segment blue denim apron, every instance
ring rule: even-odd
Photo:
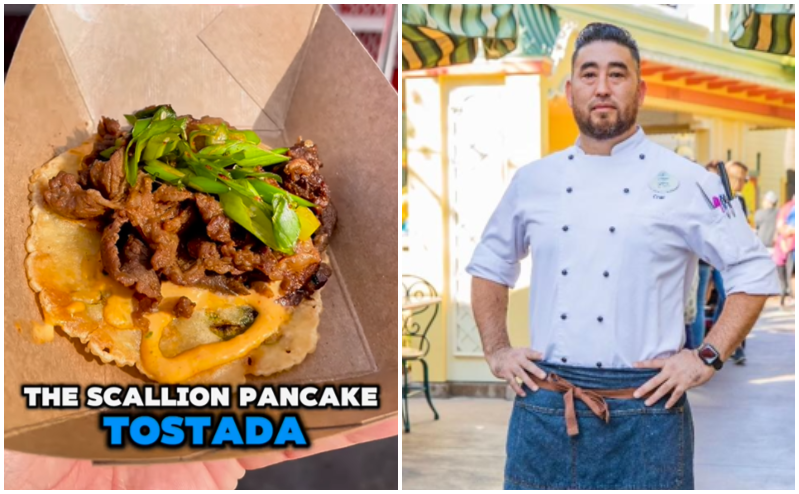
[[[643,399],[631,400],[605,399],[611,414],[607,423],[594,414],[582,401],[574,399],[580,433],[571,437],[567,434],[563,393],[541,389],[535,393],[525,387],[526,397],[516,397],[508,433],[504,486],[506,490],[535,489],[693,489],[694,430],[690,408],[685,394],[669,411],[665,409],[669,394],[651,407],[646,407]],[[602,369],[567,366],[540,362],[538,366],[547,372],[553,372],[578,387],[586,389],[618,389],[639,387],[660,371],[644,369]]]

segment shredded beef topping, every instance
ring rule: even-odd
[[[90,176],[90,169],[93,168],[96,161],[108,161],[107,158],[103,158],[100,154],[110,148],[118,146],[124,148],[129,138],[129,134],[121,130],[120,125],[116,120],[103,117],[98,124],[97,131],[91,152],[83,158],[82,167],[78,173],[78,181],[83,188],[95,187]],[[97,175],[99,170],[95,171]]]
[[[43,193],[47,206],[59,215],[74,219],[99,219],[103,228],[101,255],[104,271],[115,280],[132,290],[137,301],[136,318],[157,308],[162,299],[160,283],[167,280],[178,285],[200,287],[224,294],[243,295],[251,291],[270,296],[281,296],[280,302],[288,306],[296,305],[322,287],[333,272],[330,267],[322,262],[321,256],[328,244],[336,222],[336,212],[330,201],[328,188],[319,172],[322,166],[314,143],[301,140],[287,151],[291,161],[262,171],[274,171],[283,177],[283,183],[269,182],[317,204],[313,209],[321,224],[310,240],[298,242],[293,256],[273,251],[227,217],[215,196],[156,182],[150,175],[140,172],[133,188],[127,182],[123,165],[129,134],[114,119],[102,118],[92,152],[85,157],[78,176],[63,172],[51,179]],[[175,305],[174,312],[177,317],[190,318],[195,304],[183,296]],[[190,118],[187,131],[197,130],[201,124],[215,125],[225,121],[212,117]],[[194,142],[200,150],[204,144],[202,137]],[[279,294],[275,294],[272,282],[279,282]]]
[[[282,305],[291,307],[299,304],[303,299],[311,297],[314,292],[321,289],[332,275],[332,268],[327,264],[323,263],[318,265],[316,270],[306,280],[300,289],[289,293],[278,300]]]
[[[128,221],[124,214],[120,214],[114,220],[104,231],[101,241],[101,256],[105,270],[110,276],[123,285],[130,288],[145,298],[159,302],[162,298],[160,290],[160,282],[157,274],[152,268],[150,263],[151,251],[143,241],[132,235],[127,236],[121,257],[118,246],[122,229]]]
[[[99,191],[92,189],[85,190],[78,184],[76,176],[62,171],[48,183],[47,187],[43,192],[43,196],[46,203],[53,211],[68,218],[77,219],[89,219],[101,216],[109,209],[117,206],[113,203],[105,199]]]
[[[126,180],[123,166],[124,152],[124,148],[119,148],[111,157],[109,161],[96,160],[89,170],[90,183],[92,187],[100,191],[105,198],[114,201],[119,201],[127,191],[129,186]]]
[[[220,242],[231,242],[231,231],[233,224],[231,220],[225,215],[219,202],[209,195],[203,194],[196,194],[195,200],[201,215],[207,226],[206,229],[208,236],[213,240]]]
[[[288,156],[293,159],[279,169],[283,180],[283,187],[290,192],[316,204],[321,208],[325,208],[329,203],[329,190],[319,171],[323,165],[318,157],[316,145],[309,141],[300,141],[289,149]]]
[[[188,297],[182,296],[178,300],[174,308],[174,313],[176,317],[181,318],[187,319],[191,317],[193,313],[196,303],[192,302]]]
[[[161,300],[160,289],[160,283],[157,274],[151,268],[150,263],[151,251],[141,240],[133,236],[128,237],[123,253],[123,262],[121,271],[136,279],[135,291],[155,300]]]
[[[312,166],[314,171],[318,172],[323,165],[318,156],[317,146],[312,141],[299,139],[297,143],[289,149],[288,156],[294,159],[299,159],[303,160]]]
[[[268,297],[272,297],[273,293],[269,286],[268,282],[262,281],[254,281],[250,283],[253,290],[260,294]]]
[[[98,124],[98,130],[92,153],[89,154],[84,160],[85,164],[93,163],[101,152],[115,146],[120,138],[125,139],[127,133],[122,131],[118,120],[103,117]]]
[[[324,252],[328,245],[337,221],[337,213],[333,204],[329,203],[327,207],[323,209],[318,219],[320,220],[320,226],[313,236],[313,241],[315,246],[320,253]]]

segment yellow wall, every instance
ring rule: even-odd
[[[519,347],[525,347],[531,345],[529,326],[529,286],[511,291],[509,297],[508,324],[510,341],[512,346]],[[529,276],[529,272],[523,272],[521,276]]]
[[[566,98],[561,96],[550,100],[549,105],[549,142],[550,152],[560,151],[569,147],[574,144],[579,134],[579,130],[574,120],[571,108],[568,105]]]
[[[404,96],[407,119],[407,145],[409,224],[410,232],[409,251],[402,254],[402,264],[403,274],[414,274],[427,279],[446,300],[447,289],[443,260],[446,250],[447,221],[444,214],[447,207],[445,184],[446,164],[442,135],[441,97],[439,81],[435,77],[404,80],[405,91]],[[439,316],[428,334],[431,350],[427,358],[430,368],[430,379],[434,381],[446,381],[446,306],[442,306]],[[421,372],[415,370],[414,378],[421,379]]]
[[[782,202],[786,201],[782,184],[785,179],[787,170],[792,168],[794,159],[792,141],[795,139],[793,129],[773,129],[748,132],[746,136],[746,152],[742,160],[753,172],[756,168],[757,157],[760,153],[761,170],[758,180],[759,191],[761,200],[766,191],[775,191]]]
[[[452,312],[449,298],[452,263],[449,247],[451,211],[449,201],[447,140],[449,91],[469,85],[502,84],[507,98],[506,103],[497,109],[496,125],[504,125],[507,143],[513,143],[506,152],[508,179],[515,170],[549,152],[547,87],[541,76],[528,74],[408,78],[404,81],[407,122],[408,195],[410,237],[408,251],[402,253],[403,273],[419,275],[429,280],[442,295],[441,311],[429,333],[431,348],[427,358],[431,381],[484,381],[493,379],[483,358],[454,356]],[[522,288],[511,292],[508,318],[509,335],[513,345],[529,346],[527,306],[528,288]],[[421,366],[415,365],[412,374],[414,380],[421,380]]]
[[[487,125],[499,126],[503,133],[506,147],[503,151],[505,181],[496,192],[497,201],[517,169],[548,153],[547,99],[548,89],[547,78],[536,74],[508,74],[497,79],[493,78],[483,82],[502,85],[503,97]],[[450,344],[447,368],[447,378],[451,381],[496,381],[483,357],[458,355],[455,351],[456,328],[454,322],[449,325]],[[523,264],[521,277],[518,285],[520,289],[513,291],[510,298],[508,321],[508,331],[512,345],[529,346],[529,332],[527,322],[527,288],[529,273],[529,262]],[[453,77],[446,79],[443,86],[444,94],[481,81],[480,77]],[[446,119],[449,113],[447,109],[442,111]],[[446,147],[451,148],[453,144],[449,143]]]

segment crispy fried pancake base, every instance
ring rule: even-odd
[[[104,362],[124,366],[136,366],[146,374],[141,365],[140,348],[143,335],[147,334],[147,328],[133,326],[132,314],[134,293],[103,273],[100,251],[101,232],[97,220],[72,220],[57,215],[46,206],[42,193],[50,179],[62,171],[77,174],[83,157],[91,151],[93,143],[89,142],[58,156],[34,172],[30,186],[31,217],[32,223],[28,231],[26,269],[31,288],[36,292],[44,317],[44,324],[39,326],[38,334],[51,334],[55,326],[61,327],[66,334],[81,341],[90,351]],[[317,329],[322,308],[321,298],[318,291],[311,300],[305,300],[295,309],[291,318],[247,356],[196,374],[187,383],[243,383],[247,374],[267,376],[297,365],[315,350],[318,337]],[[220,337],[212,331],[208,315],[227,303],[231,307],[242,304],[238,297],[214,294],[216,304],[212,307],[197,306],[191,320],[176,319],[165,331],[159,345],[164,356],[172,357],[199,345],[221,341]],[[166,297],[158,309],[165,310],[175,301]]]

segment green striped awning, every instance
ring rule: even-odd
[[[738,48],[754,50],[777,54],[794,56],[795,42],[795,4],[734,4],[731,9],[729,34],[731,42]]]
[[[560,24],[558,16],[554,9],[544,4],[518,5],[522,44],[522,54],[530,56],[550,55],[555,46],[560,30]]]
[[[474,62],[481,42],[486,59],[498,59],[517,49],[522,55],[546,55],[551,52],[559,31],[559,20],[554,10],[547,5],[536,4],[530,5],[490,4],[480,5],[402,5],[402,23],[403,70],[414,70]]]

